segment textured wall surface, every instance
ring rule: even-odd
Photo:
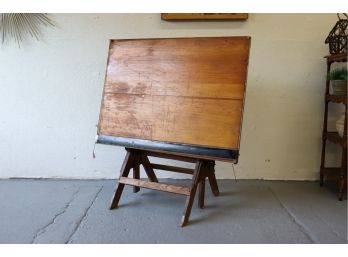
[[[56,28],[44,28],[43,41],[29,41],[19,48],[14,44],[3,45],[0,49],[0,178],[23,177],[115,178],[124,158],[124,149],[116,147],[97,145],[96,150],[97,159],[91,158],[102,93],[108,46],[108,39],[166,37],[224,36],[247,35],[252,37],[248,82],[239,163],[236,167],[237,178],[292,179],[317,179],[320,164],[321,136],[324,106],[323,102],[325,73],[326,66],[323,58],[328,52],[328,47],[324,43],[325,38],[337,18],[335,14],[251,14],[246,22],[161,22],[159,14],[53,14],[49,16],[56,22]],[[232,178],[233,174],[231,164],[217,163],[217,174],[219,178]],[[164,176],[175,177],[183,177],[172,173],[160,173]],[[341,112],[337,107],[333,112],[335,119]],[[334,163],[336,155],[332,154],[329,158]],[[335,147],[328,146],[328,150],[335,151]]]

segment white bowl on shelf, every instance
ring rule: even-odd
[[[343,137],[344,129],[345,114],[342,114],[336,122],[336,129],[340,137]]]

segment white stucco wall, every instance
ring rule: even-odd
[[[161,22],[159,14],[55,14],[50,17],[56,22],[56,28],[44,28],[44,38],[42,42],[32,41],[19,48],[14,44],[3,45],[0,49],[0,178],[23,177],[115,178],[122,163],[124,149],[117,147],[97,145],[96,150],[97,159],[92,159],[92,151],[99,112],[108,47],[108,39],[166,37],[221,36],[250,35],[252,39],[248,81],[240,154],[240,161],[236,168],[238,178],[287,179],[317,179],[320,163],[321,137],[324,103],[323,105],[325,61],[322,57],[328,53],[328,47],[323,41],[336,20],[336,14],[251,14],[247,22]],[[217,176],[221,178],[233,178],[231,164],[217,163]],[[181,177],[175,174],[162,172],[163,176]],[[340,112],[336,108],[334,115]],[[331,155],[332,162],[336,155]],[[335,150],[333,146],[328,149]]]

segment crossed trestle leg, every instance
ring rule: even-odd
[[[138,192],[141,187],[161,191],[179,194],[186,195],[186,202],[181,222],[181,226],[185,226],[188,222],[197,189],[197,186],[199,191],[198,206],[200,208],[204,208],[205,182],[207,177],[212,191],[215,196],[219,196],[219,191],[214,171],[215,162],[210,160],[206,160],[190,157],[183,157],[174,155],[126,148],[127,153],[120,171],[120,177],[112,201],[110,209],[118,208],[117,207],[125,185],[129,185],[133,186],[133,192]],[[182,173],[191,174],[193,175],[190,188],[159,183],[154,171],[154,169],[159,169]],[[150,163],[148,156],[154,156],[167,159],[172,159],[195,163],[195,168],[191,169]],[[142,165],[149,179],[149,181],[140,180],[140,165]],[[133,178],[128,178],[131,169],[133,169]]]

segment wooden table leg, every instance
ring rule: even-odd
[[[140,179],[140,169],[141,157],[139,153],[135,153],[134,158],[133,176],[134,179]],[[133,192],[136,193],[140,191],[140,187],[136,186],[133,187]]]
[[[205,189],[205,177],[200,181],[199,186],[199,190],[198,207],[202,209],[203,207],[204,209],[204,205]]]
[[[207,167],[206,172],[209,182],[211,189],[212,192],[214,196],[218,196],[219,194],[219,190],[215,174],[215,161],[208,161],[207,163]]]
[[[150,162],[147,156],[143,154],[141,154],[141,162],[148,177],[151,182],[158,182],[158,180],[150,164]]]
[[[133,168],[133,178],[136,179],[140,179],[140,175],[139,164],[135,164],[135,166]],[[140,191],[140,187],[136,186],[133,187],[133,192],[136,193]]]
[[[129,151],[128,150],[122,166],[120,173],[120,178],[123,177],[127,177],[129,174],[130,170],[132,167],[134,161],[134,157],[132,153]],[[111,209],[117,208],[121,196],[125,185],[123,184],[118,183],[118,185],[115,191],[110,208]]]
[[[215,175],[215,173],[211,172],[208,176],[209,181],[212,192],[215,195],[213,196],[218,196],[219,194],[219,190],[217,182]]]
[[[202,161],[200,160],[198,160],[196,164],[196,165],[193,176],[192,181],[190,192],[190,195],[188,196],[187,197],[185,205],[184,213],[182,217],[181,223],[181,227],[185,226],[188,222],[192,207],[196,191],[200,177],[200,175],[202,168]]]

